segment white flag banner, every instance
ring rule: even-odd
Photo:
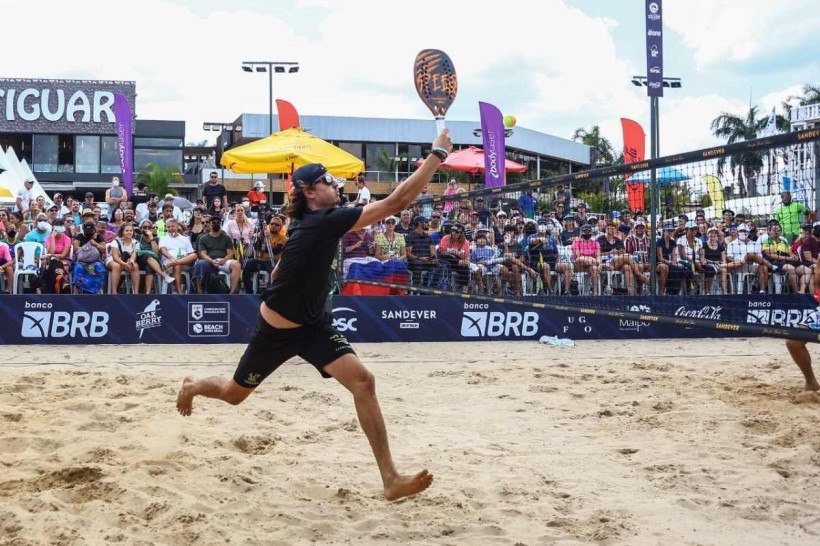
[[[770,115],[766,125],[763,131],[763,136],[768,136],[776,134],[777,130],[776,125],[776,116],[775,107],[773,107]]]

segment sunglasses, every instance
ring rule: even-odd
[[[218,177],[218,175],[210,175],[210,178],[213,179],[217,179]]]
[[[335,185],[335,180],[332,175],[328,174],[330,173],[325,173],[312,183],[315,184],[320,183],[324,183],[328,185],[333,186]]]

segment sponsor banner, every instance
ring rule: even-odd
[[[255,296],[122,296],[21,296],[0,296],[0,313],[6,320],[0,332],[0,344],[125,344],[246,343],[258,315],[259,299]],[[458,297],[423,296],[348,297],[339,295],[332,300],[332,323],[336,330],[351,342],[426,341],[535,340],[544,334],[576,339],[626,339],[671,338],[737,335],[730,329],[721,332],[628,319],[617,319],[567,310],[559,312],[501,303],[472,302]],[[579,308],[594,309],[597,304],[617,305],[620,310],[720,321],[729,324],[758,324],[794,328],[810,318],[817,305],[808,295],[739,295],[720,297],[572,297],[565,302]]]
[[[651,97],[663,97],[663,51],[662,28],[662,0],[646,0],[646,51],[647,73],[647,94]]]
[[[131,113],[135,111],[135,83],[126,81],[62,80],[7,78],[0,78],[0,132],[22,132],[56,134],[68,133],[85,134],[117,134],[114,109],[115,95],[120,94],[125,100]]]
[[[485,188],[497,188],[505,185],[506,178],[505,131],[502,114],[498,108],[491,104],[479,101],[483,145],[485,161]]]
[[[116,125],[118,144],[118,153],[120,161],[120,167],[123,179],[123,187],[130,196],[133,190],[133,145],[132,122],[132,111],[128,102],[127,97],[120,93],[114,94],[114,109],[116,120]]]

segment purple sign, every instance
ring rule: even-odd
[[[662,28],[662,0],[646,0],[646,49],[647,71],[647,92],[649,97],[663,97],[663,51]]]
[[[485,163],[485,188],[502,187],[505,183],[505,130],[501,112],[491,104],[483,102],[479,102]]]
[[[132,114],[130,106],[125,96],[121,94],[114,94],[114,113],[116,125],[118,144],[118,151],[123,181],[123,187],[130,196],[133,189],[133,149],[132,126]]]

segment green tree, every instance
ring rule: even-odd
[[[176,194],[177,192],[169,187],[172,182],[181,182],[183,178],[177,167],[169,167],[163,168],[154,163],[148,163],[145,169],[139,172],[137,176],[137,181],[146,183],[149,192],[155,193],[161,197],[169,193]]]
[[[573,133],[572,140],[576,141],[580,140],[582,144],[592,147],[592,167],[594,168],[616,164],[616,154],[610,141],[601,135],[601,131],[599,125],[593,125],[590,129],[578,128]]]
[[[725,139],[727,144],[756,139],[767,125],[769,117],[768,115],[758,115],[758,106],[750,106],[748,112],[742,117],[729,113],[724,112],[711,121],[710,127],[714,136]],[[732,173],[737,179],[741,197],[748,197],[747,183],[763,169],[764,159],[759,152],[747,152],[729,156],[729,166]],[[781,130],[788,130],[789,123],[783,116],[777,115],[776,120],[776,127]],[[726,160],[725,156],[719,159],[717,164],[718,172],[722,175],[725,168]],[[753,195],[755,186],[751,186]],[[772,172],[771,168],[767,171]]]
[[[786,117],[790,118],[791,110],[794,106],[803,106],[820,103],[820,85],[805,84],[802,89],[802,94],[789,96],[782,104],[783,109],[786,113]]]

